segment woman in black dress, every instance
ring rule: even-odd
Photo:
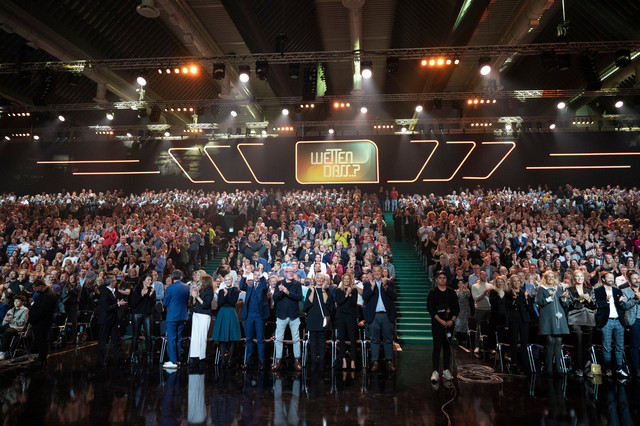
[[[525,363],[525,352],[528,345],[528,340],[530,320],[529,309],[529,291],[524,291],[522,281],[518,274],[513,274],[509,279],[509,287],[505,292],[504,296],[506,309],[507,321],[509,329],[509,339],[512,368],[519,368],[520,371],[526,371],[529,365]]]
[[[315,285],[309,288],[305,301],[304,308],[307,313],[307,318],[306,325],[309,336],[309,351],[311,362],[311,371],[321,373],[324,371],[324,364],[326,349],[326,336],[330,321],[330,308],[333,303],[331,295],[329,291],[329,281],[326,274],[315,274]]]
[[[346,344],[346,340],[350,341],[351,350],[350,351],[350,366],[353,371],[355,368],[355,359],[357,352],[357,320],[358,310],[357,301],[358,293],[354,284],[354,280],[351,274],[347,273],[342,276],[342,280],[336,292],[337,311],[336,316],[337,322],[336,326],[338,334],[339,344],[339,354],[342,364],[343,369],[347,369]]]
[[[131,359],[134,363],[138,358],[138,337],[142,327],[144,333],[145,343],[147,351],[147,360],[150,365],[153,359],[151,330],[153,314],[156,301],[155,292],[153,286],[153,280],[151,274],[147,274],[142,282],[139,282],[131,293],[130,305],[132,318],[132,328]]]

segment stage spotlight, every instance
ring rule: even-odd
[[[333,127],[330,127],[328,131],[329,133],[330,134],[334,134],[335,131]]]
[[[266,136],[267,134],[267,132],[264,128],[261,132],[262,136]]]
[[[423,111],[423,107],[422,105],[418,105],[415,107],[415,111],[419,113]]]
[[[35,140],[39,140],[40,139],[39,135],[34,135],[33,138]]]
[[[616,108],[620,108],[623,107],[624,103],[622,100],[619,100],[615,102],[615,106]]]
[[[197,74],[199,70],[197,66],[193,65],[192,64],[189,68],[190,73],[193,74]]]
[[[372,76],[372,72],[373,66],[371,61],[362,61],[361,64],[361,74],[364,79],[370,79]]]
[[[289,110],[287,108],[283,108],[282,111],[282,115],[287,116],[289,115]]]
[[[9,136],[5,136],[4,138],[6,141],[10,141],[10,137]]]
[[[556,128],[556,124],[555,123],[551,123],[549,126],[550,131],[551,130],[554,130]]]
[[[399,61],[398,57],[388,57],[387,59],[386,68],[386,72],[390,74],[393,73],[397,72],[399,69]]]
[[[564,109],[566,107],[566,103],[564,101],[560,101],[559,103],[558,101],[557,108],[560,109]]]
[[[114,119],[114,113],[111,111],[110,111],[106,113],[106,118],[111,121],[112,120]]]
[[[407,129],[406,127],[402,127],[401,130],[402,133],[406,133]]]
[[[239,80],[244,83],[248,83],[250,76],[249,77],[250,67],[246,65],[242,65],[238,67],[239,73]]]
[[[171,135],[169,131],[165,131],[164,134],[165,137],[170,137],[170,135]]]
[[[512,129],[512,125],[510,123],[506,123],[505,126],[505,130],[507,131],[511,131]]]
[[[131,138],[132,136],[133,135],[129,132],[127,132],[126,135],[127,138]]]
[[[231,110],[230,115],[233,117],[237,117],[238,113],[234,110]]]
[[[267,61],[256,61],[256,68],[255,72],[258,79],[264,81],[268,80],[267,79],[268,69],[268,65]]]
[[[300,64],[298,63],[291,63],[293,64],[289,64],[288,69],[289,77],[292,79],[298,79],[300,76]]]
[[[629,49],[621,49],[617,51],[616,50],[615,59],[615,65],[620,68],[624,68],[628,66],[631,62],[631,58],[630,51]]]
[[[367,107],[366,106],[362,106],[360,109],[360,110],[362,114],[366,114],[368,111]]]
[[[216,80],[223,80],[225,76],[225,68],[226,68],[224,63],[217,63],[213,65],[213,78]]]
[[[143,86],[145,86],[147,83],[146,79],[142,76],[138,76],[136,82],[137,80],[138,85]]]
[[[491,62],[490,58],[486,57],[484,57],[479,59],[479,63],[480,71],[481,75],[488,75],[491,71],[491,67],[490,62]]]
[[[64,115],[60,114],[58,117],[59,121],[64,122],[66,119]]]

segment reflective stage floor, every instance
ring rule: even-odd
[[[514,376],[494,372],[472,354],[456,349],[457,376],[450,386],[429,384],[431,365],[430,346],[407,345],[397,355],[397,372],[375,374],[365,371],[325,373],[322,377],[293,372],[287,367],[279,374],[223,369],[208,365],[202,374],[190,374],[186,366],[172,373],[153,366],[110,363],[106,370],[95,370],[95,344],[76,351],[72,350],[51,355],[44,371],[31,370],[26,362],[3,362],[0,366],[0,397],[2,401],[2,424],[15,425],[100,424],[159,425],[203,424],[212,425],[332,425],[448,425],[448,418],[456,425],[631,425],[637,422],[640,403],[640,382],[631,380],[626,383],[604,380],[603,385],[568,377],[558,378]]]

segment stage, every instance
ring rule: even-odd
[[[0,392],[2,396],[4,424],[34,425],[79,424],[176,425],[184,424],[251,425],[341,424],[346,425],[448,425],[448,415],[453,425],[515,425],[534,424],[631,425],[637,417],[640,404],[640,382],[631,380],[626,383],[606,380],[599,384],[568,377],[532,377],[501,374],[499,364],[494,371],[490,353],[484,361],[460,349],[455,351],[456,377],[450,385],[429,383],[431,368],[430,346],[406,345],[397,355],[397,373],[372,373],[363,370],[326,372],[323,376],[295,373],[288,367],[278,374],[214,367],[211,362],[198,374],[191,374],[186,366],[172,372],[143,363],[133,367],[128,363],[120,364],[112,360],[105,370],[95,370],[95,345],[88,345],[76,351],[72,349],[52,354],[44,371],[32,371],[26,362],[3,362],[0,366]]]

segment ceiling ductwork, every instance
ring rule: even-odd
[[[159,9],[155,6],[154,0],[141,0],[141,4],[139,4],[136,8],[137,13],[146,18],[154,19],[159,17],[160,13]]]

